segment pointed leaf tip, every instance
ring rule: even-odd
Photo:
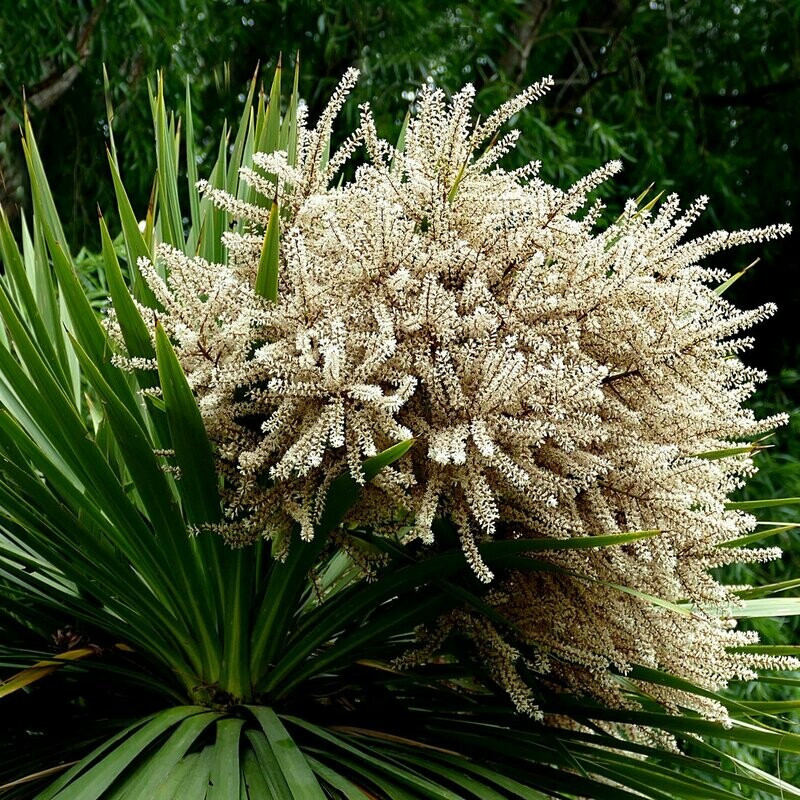
[[[280,208],[276,194],[273,200],[259,264],[255,288],[256,292],[263,297],[274,302],[278,299],[278,282],[280,247]]]

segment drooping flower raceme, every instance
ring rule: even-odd
[[[400,151],[378,138],[368,106],[362,106],[360,126],[329,159],[325,154],[334,118],[356,78],[349,72],[314,130],[301,123],[296,154],[257,154],[240,178],[269,199],[276,194],[282,211],[278,300],[272,303],[254,290],[269,210],[203,184],[205,195],[247,225],[243,233],[226,233],[228,264],[211,264],[163,246],[166,281],[150,263],[140,266],[162,308],[157,317],[169,334],[198,401],[225,483],[226,520],[218,529],[235,545],[263,536],[280,542],[293,524],[311,538],[330,481],[345,469],[362,484],[361,461],[410,436],[417,440],[408,455],[365,487],[352,519],[382,532],[436,547],[435,520],[449,520],[477,577],[490,584],[485,599],[515,625],[516,642],[510,644],[491,623],[466,611],[450,614],[409,659],[426,657],[449,631],[473,637],[496,678],[523,709],[537,713],[519,668],[550,675],[554,683],[622,707],[628,702],[618,676],[637,666],[666,670],[712,690],[777,660],[731,653],[727,648],[756,641],[714,610],[734,602],[732,592],[709,576],[710,567],[776,557],[775,549],[733,549],[719,546],[752,530],[753,518],[726,508],[727,498],[754,469],[748,453],[715,459],[714,452],[757,438],[782,420],[756,420],[742,405],[761,376],[736,357],[750,342],[741,332],[773,312],[770,306],[740,312],[715,289],[727,276],[701,262],[721,249],[785,235],[786,225],[686,239],[705,197],[682,212],[674,195],[653,212],[630,200],[616,223],[598,226],[603,207],[587,198],[621,166],[614,161],[563,191],[539,179],[537,162],[513,171],[498,165],[519,134],[496,135],[506,121],[549,88],[549,79],[533,86],[478,125],[471,122],[472,86],[448,100],[440,90],[423,89]],[[553,552],[545,557],[561,571],[492,574],[477,548],[485,540],[548,537],[562,539],[643,530],[660,533],[625,545]],[[725,718],[724,708],[693,694],[652,686],[651,694],[670,708],[691,707],[712,718]],[[339,170],[360,147],[368,156],[349,182],[337,182]]]

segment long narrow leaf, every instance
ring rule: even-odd
[[[134,294],[139,301],[148,307],[157,308],[158,304],[152,291],[142,276],[138,266],[138,260],[142,258],[152,262],[153,256],[140,229],[115,163],[110,153],[107,153],[112,179],[128,257],[128,267],[132,277]]]
[[[40,796],[38,800],[99,800],[118,777],[141,753],[145,748],[160,738],[165,732],[191,717],[203,714],[203,710],[194,706],[181,706],[160,713],[149,719],[145,724],[133,731],[117,738],[118,746],[106,752],[109,748],[105,746],[79,765],[76,769]]]
[[[264,706],[249,706],[248,708],[260,725],[276,757],[280,769],[293,797],[301,797],[305,800],[325,800],[325,795],[304,756],[272,709]]]
[[[219,718],[219,712],[209,711],[189,716],[180,723],[167,741],[161,744],[144,769],[140,769],[135,785],[126,795],[130,800],[151,800],[172,771],[195,741],[209,725]]]
[[[226,800],[239,798],[241,777],[240,768],[240,743],[244,719],[225,718],[218,721],[216,727],[216,739],[214,749],[214,759],[211,771],[211,785],[208,791],[208,800]]]
[[[217,522],[221,516],[221,510],[217,477],[213,455],[203,421],[187,380],[166,334],[161,326],[156,326],[156,346],[159,375],[175,458],[181,474],[178,484],[189,523],[196,525]]]
[[[273,202],[271,207],[268,224],[264,240],[256,278],[255,291],[260,295],[273,302],[277,300],[278,294],[278,285],[280,238],[280,225],[279,221],[280,209],[276,198]]]

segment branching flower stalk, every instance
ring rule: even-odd
[[[749,453],[718,459],[707,455],[752,440],[785,421],[781,416],[758,420],[743,405],[762,376],[737,358],[751,343],[742,332],[774,312],[771,304],[741,312],[714,289],[728,276],[703,261],[722,249],[785,236],[788,225],[686,238],[708,199],[702,197],[683,212],[673,194],[655,211],[629,200],[617,222],[598,228],[603,206],[589,196],[622,166],[612,161],[563,191],[540,179],[536,162],[512,171],[499,166],[518,134],[497,135],[503,125],[553,84],[545,78],[477,124],[471,118],[474,89],[468,85],[449,101],[440,89],[423,89],[400,150],[379,138],[368,105],[362,105],[360,126],[328,157],[331,125],[358,75],[349,71],[314,129],[301,120],[296,153],[256,154],[240,177],[267,201],[257,206],[204,183],[200,190],[245,225],[243,233],[225,233],[228,264],[212,264],[163,245],[159,251],[168,278],[146,261],[139,265],[161,308],[141,313],[167,330],[198,402],[224,482],[225,519],[217,531],[236,546],[265,536],[280,557],[293,525],[309,540],[331,480],[345,469],[362,484],[361,461],[410,436],[417,440],[409,455],[365,486],[350,519],[403,542],[436,549],[435,520],[452,523],[474,574],[488,585],[484,599],[512,625],[513,635],[466,608],[443,618],[439,629],[420,632],[420,646],[406,661],[425,661],[452,632],[472,638],[495,679],[524,712],[539,714],[527,677],[626,709],[628,679],[676,714],[687,708],[726,724],[727,712],[717,701],[626,677],[635,666],[662,670],[714,691],[761,668],[797,667],[794,660],[732,651],[758,640],[755,633],[737,631],[728,611],[737,596],[708,573],[713,567],[778,558],[776,548],[727,548],[720,546],[753,530],[753,516],[725,507],[729,497],[755,469]],[[544,556],[558,571],[507,571],[494,576],[478,550],[483,541],[550,537],[564,539],[639,530],[661,533],[621,546],[555,551]],[[276,197],[281,217],[278,299],[274,303],[255,291],[272,198]],[[362,147],[367,156],[351,181],[339,182],[340,170]],[[132,370],[155,366],[120,354],[116,362]],[[108,325],[125,351],[112,311]]]

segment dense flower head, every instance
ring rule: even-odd
[[[311,538],[331,480],[345,469],[362,484],[361,461],[406,438],[417,440],[408,455],[366,485],[352,518],[385,534],[435,547],[434,520],[450,520],[476,575],[490,586],[485,599],[513,624],[517,639],[512,645],[486,620],[464,610],[445,618],[437,631],[421,632],[422,647],[408,659],[426,658],[449,633],[471,636],[519,707],[537,713],[518,671],[520,663],[558,684],[620,706],[627,702],[622,676],[639,666],[669,671],[714,690],[760,666],[790,663],[728,652],[730,647],[756,641],[719,612],[736,599],[708,570],[733,562],[775,558],[775,549],[734,549],[720,546],[753,530],[753,518],[725,507],[728,497],[754,469],[749,452],[715,458],[733,442],[751,442],[782,420],[758,420],[742,405],[761,376],[736,357],[750,342],[741,332],[773,312],[771,305],[741,312],[717,290],[727,276],[702,261],[722,249],[785,235],[786,226],[686,238],[707,198],[682,211],[674,194],[655,210],[630,200],[615,223],[598,225],[604,208],[590,194],[622,167],[613,161],[562,191],[539,178],[537,162],[512,171],[499,166],[518,134],[497,135],[504,123],[549,88],[549,78],[531,87],[481,123],[471,121],[472,86],[450,98],[433,87],[422,90],[399,149],[378,138],[368,105],[361,106],[361,124],[329,158],[326,154],[333,120],[357,76],[350,71],[315,128],[301,124],[296,153],[256,154],[240,177],[268,199],[276,195],[282,212],[278,298],[274,303],[254,291],[269,210],[203,183],[204,194],[247,226],[224,236],[229,263],[215,265],[162,246],[166,278],[145,261],[141,268],[161,307],[157,317],[170,336],[197,398],[225,483],[226,520],[218,530],[236,545],[264,536],[281,542],[293,524]],[[628,531],[660,533],[620,546],[550,552],[546,557],[558,571],[493,574],[479,554],[478,543],[493,539],[584,537]],[[718,704],[678,690],[651,687],[652,695],[671,708],[690,707],[716,720],[726,718]],[[350,181],[337,181],[342,166],[362,147],[368,156]]]

